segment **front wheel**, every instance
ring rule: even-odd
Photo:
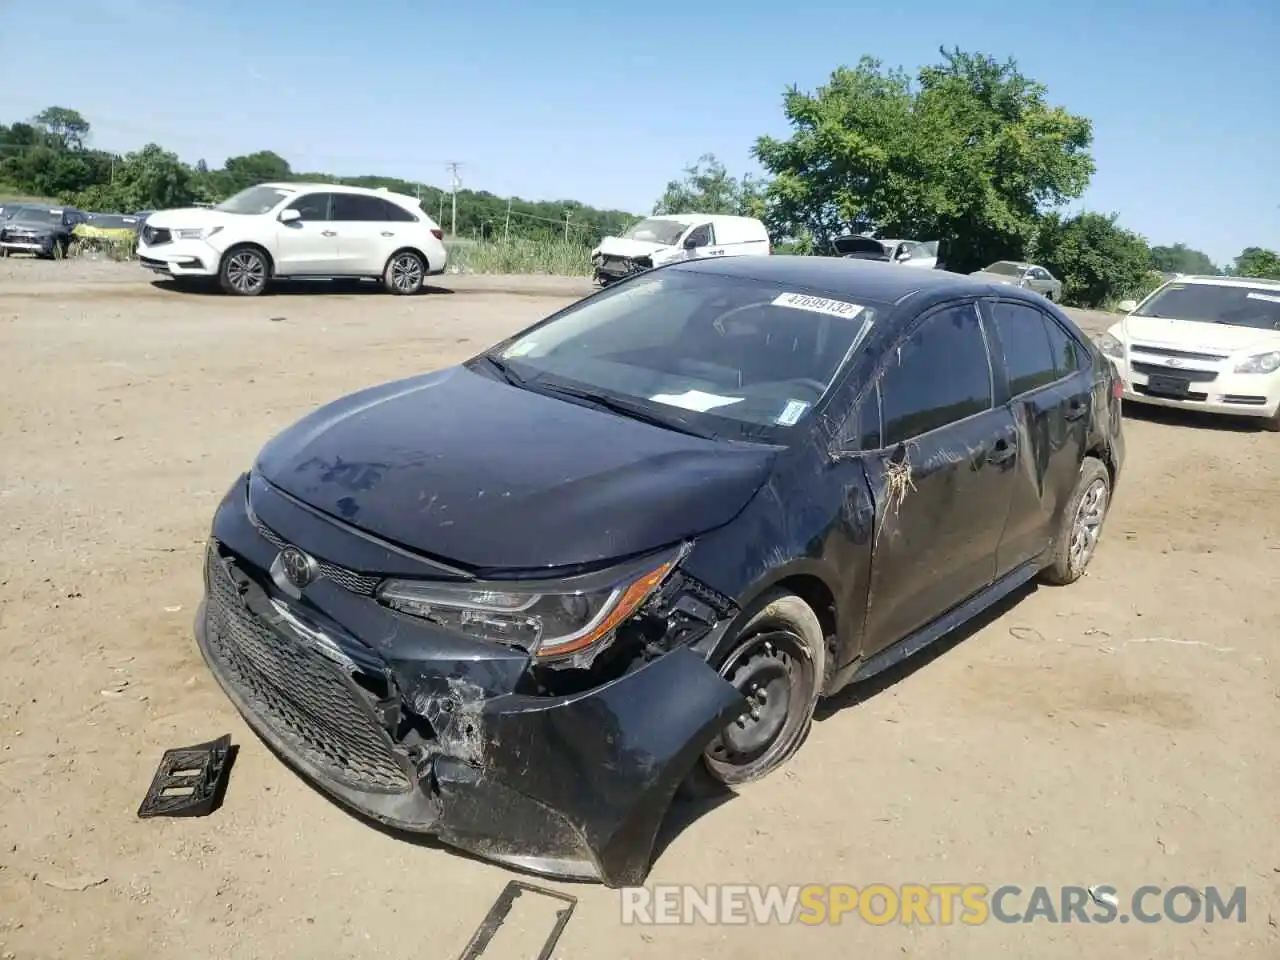
[[[384,271],[383,283],[387,291],[394,295],[414,295],[420,293],[425,283],[426,264],[419,255],[411,251],[402,251],[392,255]]]
[[[258,296],[266,289],[269,274],[269,266],[265,253],[253,247],[243,246],[234,248],[224,255],[219,272],[219,282],[224,292],[238,296]]]
[[[747,702],[744,712],[722,729],[705,749],[680,789],[681,796],[692,798],[710,796],[736,785],[762,779],[786,763],[801,746],[809,731],[825,671],[826,647],[822,627],[815,612],[802,598],[788,591],[774,590],[764,594],[744,615],[746,621],[717,669],[721,676],[743,694]]]
[[[1095,552],[1110,504],[1111,482],[1106,466],[1099,460],[1091,456],[1084,458],[1077,484],[1063,514],[1053,548],[1052,561],[1042,574],[1043,579],[1050,584],[1065,585],[1075,582],[1083,575]]]
[[[1261,422],[1262,429],[1267,432],[1280,433],[1280,408],[1278,408],[1275,414]]]

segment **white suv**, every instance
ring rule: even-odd
[[[395,295],[418,294],[427,276],[442,273],[447,263],[442,231],[413,197],[385,191],[329,184],[269,183],[248,188],[213,207],[162,211],[150,214],[139,236],[138,257],[144,268],[175,278],[217,277],[225,292],[248,297],[262,293],[270,280],[298,278],[377,278]]]

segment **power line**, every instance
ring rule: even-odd
[[[450,172],[451,176],[452,207],[451,216],[451,228],[450,232],[452,237],[456,238],[457,210],[457,191],[461,183],[458,170],[462,163],[455,161],[451,161],[446,165]]]

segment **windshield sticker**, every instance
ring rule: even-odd
[[[1250,292],[1245,295],[1249,299],[1259,300],[1269,302],[1280,303],[1280,295],[1275,295],[1256,292]]]
[[[721,407],[741,402],[745,398],[720,396],[692,389],[682,394],[660,394],[649,397],[651,401],[690,410],[697,412],[706,412]]]
[[[797,293],[788,292],[780,295],[772,301],[773,305],[851,319],[855,317],[865,309],[862,305]]]
[[[781,413],[776,419],[777,424],[783,426],[794,426],[808,409],[810,405],[808,401],[789,400]]]

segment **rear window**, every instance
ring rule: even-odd
[[[1255,287],[1202,284],[1171,283],[1157,292],[1134,312],[1133,316],[1161,318],[1249,327],[1260,329],[1280,329],[1280,285]]]
[[[666,268],[587,299],[507,344],[497,355],[525,380],[565,381],[687,417],[690,413],[772,430],[787,430],[802,422],[818,403],[885,307],[855,297],[788,288],[784,284]]]

